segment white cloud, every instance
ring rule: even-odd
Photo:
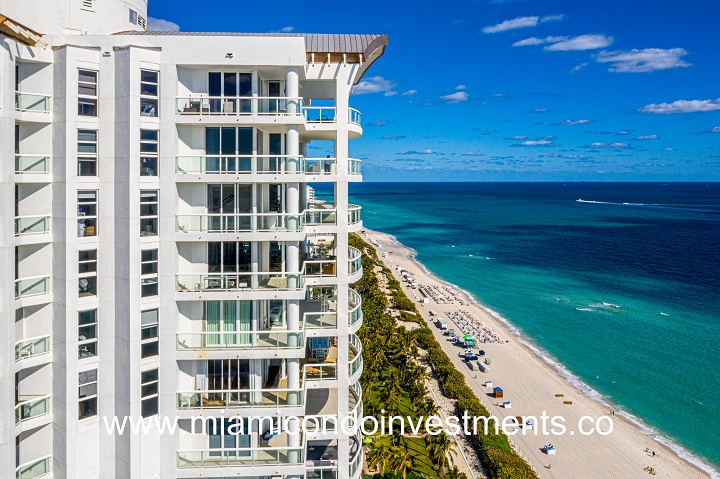
[[[576,73],[581,71],[586,67],[588,66],[588,63],[586,62],[579,64],[574,67],[570,70],[570,73]]]
[[[426,149],[424,150],[411,150],[398,153],[396,154],[401,155],[427,155],[438,154],[431,149]]]
[[[372,126],[383,126],[387,124],[387,121],[385,120],[376,120],[372,122],[369,124]]]
[[[384,93],[385,98],[386,97],[389,97],[394,96],[398,94],[398,92],[394,91],[388,91]]]
[[[504,21],[498,24],[484,27],[482,31],[487,34],[497,33],[520,28],[536,27],[538,23],[542,23],[562,20],[565,16],[561,15],[549,15],[544,17],[534,16],[518,17],[513,19]]]
[[[653,135],[648,135],[640,136],[635,139],[639,140],[655,140],[659,139],[659,136],[655,134],[651,134]]]
[[[173,22],[166,20],[150,17],[148,19],[148,31],[161,32],[176,32],[180,31],[179,25]]]
[[[678,114],[685,113],[708,112],[720,110],[720,98],[713,100],[678,100],[671,103],[649,104],[637,110],[643,113],[654,114]]]
[[[717,126],[712,128],[708,131],[711,133],[720,133],[720,126]]]
[[[510,139],[518,141],[522,140],[526,140],[527,138],[527,136],[517,135],[516,136],[510,137]]]
[[[455,87],[455,90],[460,91],[465,90],[467,88],[466,85],[462,84],[460,84]]]
[[[561,125],[565,126],[574,125],[581,125],[585,124],[592,123],[592,120],[585,119],[582,119],[578,120],[566,120],[558,124]]]
[[[664,49],[652,48],[640,50],[636,49],[629,51],[604,51],[599,53],[596,58],[597,63],[611,63],[609,71],[627,73],[650,72],[660,70],[683,67],[693,66],[681,59],[689,53],[683,48]]]
[[[418,93],[418,91],[414,89],[411,89],[401,94],[401,96],[407,96],[414,95]]]
[[[469,96],[466,92],[462,91],[458,91],[458,92],[446,95],[439,97],[446,102],[452,104],[469,101]]]
[[[534,113],[544,113],[548,112],[548,109],[544,108],[536,108],[531,111]]]
[[[293,32],[294,31],[294,27],[292,26],[288,26],[280,29],[280,32],[287,33]]]
[[[391,91],[395,85],[395,83],[381,76],[375,76],[362,81],[352,89],[354,94],[365,94]]]
[[[569,37],[561,36],[549,36],[545,38],[530,37],[526,39],[515,42],[512,46],[514,47],[527,46],[531,46],[544,44],[551,43],[556,43],[567,39]]]
[[[524,141],[519,145],[526,146],[549,146],[553,144],[554,143],[550,140],[545,139],[542,139],[538,140],[530,140]]]
[[[544,47],[546,51],[578,51],[598,49],[607,47],[613,43],[613,38],[602,34],[587,34],[563,40]]]
[[[632,132],[629,130],[620,130],[622,131],[618,131],[617,134],[618,135],[623,136],[628,135]]]
[[[664,148],[663,151],[669,151],[667,152],[677,151],[674,148],[670,147],[666,148]]]
[[[626,143],[614,142],[616,143],[606,143],[596,142],[589,145],[592,148],[626,148],[630,146]]]

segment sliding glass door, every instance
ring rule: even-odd
[[[252,343],[252,335],[242,332],[252,331],[253,307],[253,302],[248,300],[242,301],[229,300],[231,301],[206,301],[205,332],[218,334],[206,334],[206,345],[211,346],[245,345]]]
[[[253,152],[253,127],[226,127],[220,128],[219,127],[206,128],[206,169],[207,173],[252,172],[251,164]]]
[[[252,73],[228,72],[208,72],[208,95],[210,98],[210,109],[212,113],[225,113],[229,114],[240,113],[251,113],[252,109],[251,103],[252,91]]]

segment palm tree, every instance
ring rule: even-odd
[[[419,403],[416,408],[417,414],[426,418],[437,414],[439,409],[438,407],[432,399],[428,397],[424,397]]]
[[[448,464],[449,455],[454,455],[453,444],[452,440],[443,432],[442,432],[436,436],[431,436],[429,440],[428,449],[429,455],[432,461],[438,465],[440,470],[443,470]]]
[[[389,459],[391,456],[391,448],[392,446],[389,437],[385,436],[377,436],[372,439],[372,442],[366,456],[369,468],[373,469],[377,468],[381,476],[384,475],[389,465]]]
[[[408,472],[414,467],[414,460],[413,453],[403,446],[393,448],[390,463],[392,470],[395,475],[399,475],[404,479],[406,479]]]
[[[453,467],[448,469],[441,477],[443,478],[441,479],[467,479],[467,477],[465,473],[460,472],[457,466],[453,466]]]

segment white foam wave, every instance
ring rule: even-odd
[[[720,479],[720,473],[709,464],[685,448],[646,424],[638,417],[630,413],[623,411],[616,405],[611,402],[609,397],[604,396],[592,388],[571,372],[554,358],[551,354],[535,344],[533,340],[528,337],[499,313],[480,303],[472,293],[454,284],[439,278],[417,259],[418,254],[416,250],[401,243],[393,235],[388,235],[399,245],[407,248],[410,252],[409,258],[430,277],[444,285],[464,293],[472,303],[494,318],[506,328],[510,334],[514,336],[534,354],[555,371],[573,387],[589,398],[608,409],[616,411],[616,415],[624,417],[636,426],[640,432],[652,438],[670,449],[681,458],[708,473],[712,479]]]

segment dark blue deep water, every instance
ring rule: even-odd
[[[659,432],[716,466],[720,464],[720,372],[720,184],[468,183],[368,183],[351,185],[351,202],[363,205],[363,220],[366,227],[387,232],[418,252],[418,258],[434,275],[467,290],[482,304],[503,316],[527,338],[596,392]],[[318,188],[318,197],[331,192]]]

